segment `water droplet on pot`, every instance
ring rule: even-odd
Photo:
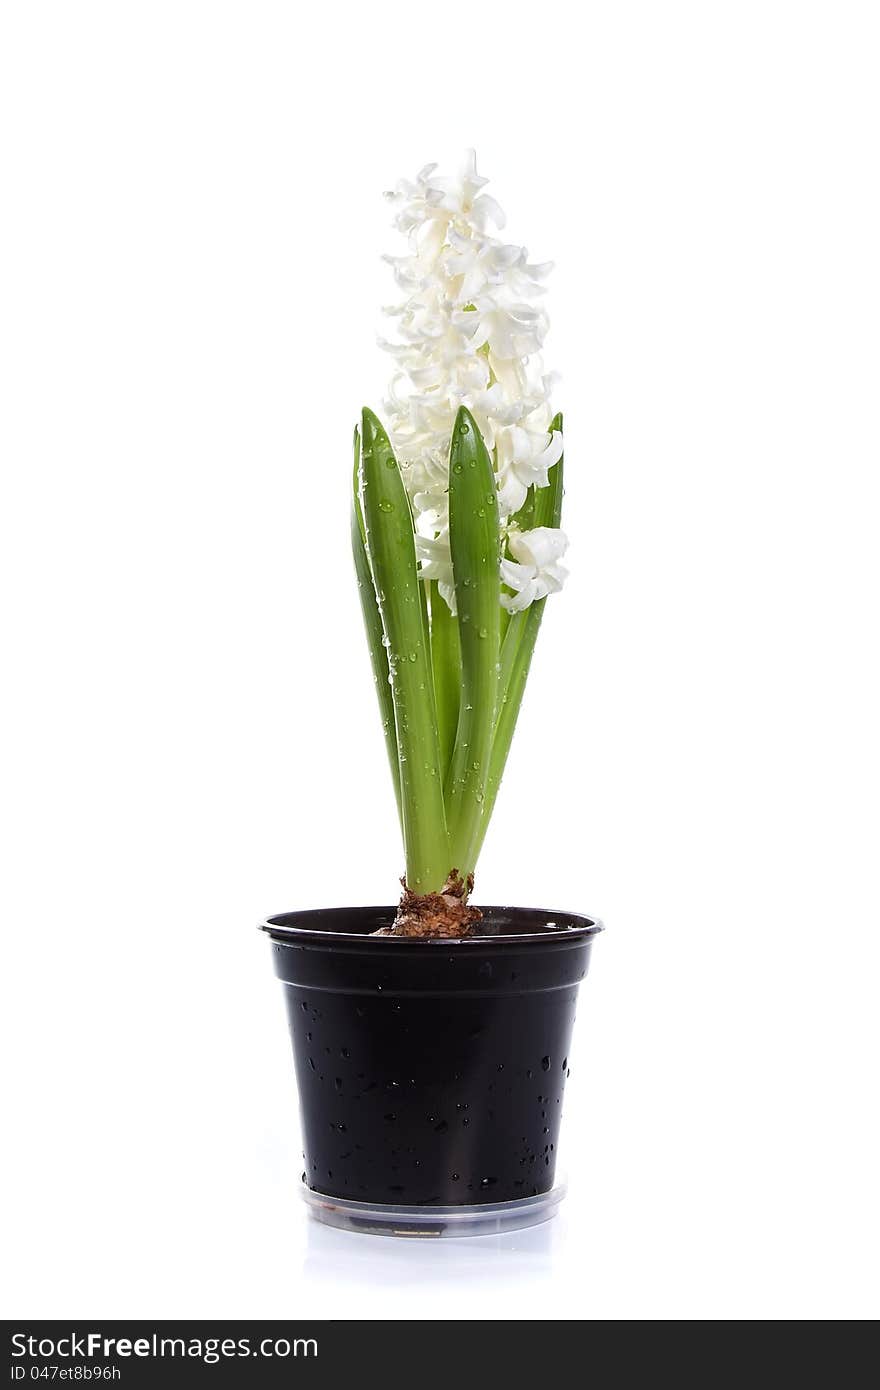
[[[542,1069],[546,1072],[550,1069],[551,1061],[550,1056],[546,1056],[542,1058],[541,1065]]]

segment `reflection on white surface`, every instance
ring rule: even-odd
[[[536,1227],[500,1235],[435,1239],[400,1239],[338,1230],[308,1217],[303,1272],[304,1280],[333,1284],[334,1288],[399,1290],[411,1286],[415,1279],[422,1294],[433,1286],[447,1288],[452,1284],[461,1289],[480,1286],[488,1279],[496,1289],[504,1282],[543,1280],[552,1277],[554,1257],[564,1244],[564,1217],[558,1216]]]

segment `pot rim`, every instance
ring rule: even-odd
[[[588,940],[606,929],[599,917],[565,911],[486,904],[481,909],[486,915],[494,913],[508,917],[521,915],[545,920],[541,930],[450,938],[446,937],[419,938],[386,936],[378,937],[368,933],[339,931],[326,927],[299,925],[300,922],[337,916],[343,919],[347,916],[386,917],[393,921],[396,906],[381,905],[310,909],[276,914],[259,923],[258,929],[268,935],[273,942],[284,945],[337,943],[344,945],[371,943],[383,949],[444,948],[486,948],[497,944],[529,946],[571,943]],[[282,922],[282,918],[296,918],[296,924]],[[564,926],[556,925],[563,920]]]

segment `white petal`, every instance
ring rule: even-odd
[[[509,548],[515,559],[525,565],[532,565],[538,568],[545,568],[556,563],[564,554],[568,545],[568,540],[564,532],[559,528],[540,527],[527,531],[512,531],[508,540]]]
[[[486,194],[482,194],[474,200],[472,207],[473,213],[478,220],[480,226],[484,226],[487,221],[491,221],[500,231],[506,224],[506,216],[503,210],[494,198]]]
[[[445,601],[453,616],[457,614],[457,607],[455,590],[452,582],[438,581],[438,590],[441,596]]]
[[[508,612],[513,613],[526,609],[538,596],[534,579],[530,580],[521,591],[512,595],[501,594],[501,602]]]
[[[517,591],[521,591],[532,581],[534,573],[534,567],[517,563],[506,558],[502,558],[500,562],[500,571],[502,582]]]

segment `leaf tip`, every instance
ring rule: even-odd
[[[468,429],[472,430],[479,435],[478,427],[470,410],[463,404],[459,406],[456,416],[454,429],[456,433],[462,432],[467,433]]]
[[[361,421],[362,434],[365,445],[368,440],[382,437],[385,432],[380,420],[376,414],[368,407],[363,407]]]

